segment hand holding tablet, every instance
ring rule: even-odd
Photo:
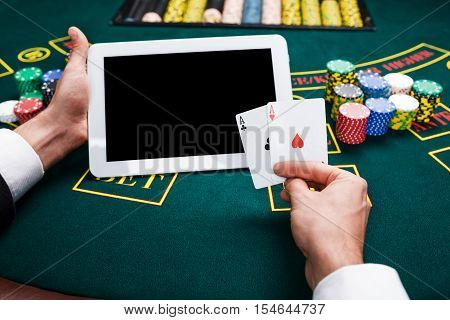
[[[269,101],[282,101],[292,99],[292,93],[287,46],[285,41],[280,35],[256,36],[190,39],[101,44],[95,44],[89,49],[88,70],[90,86],[89,127],[89,142],[90,170],[95,176],[102,177],[207,170],[216,170],[247,167],[234,116],[239,113],[265,104]]]

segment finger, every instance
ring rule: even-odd
[[[82,68],[84,71],[86,67],[86,62],[89,46],[88,40],[84,34],[78,28],[74,27],[69,27],[68,33],[71,39],[72,45],[72,50],[68,64],[69,65],[74,68]]]
[[[312,181],[326,186],[339,177],[348,173],[335,167],[324,164],[320,162],[304,161],[289,161],[275,164],[274,171],[277,175],[288,178],[300,178],[304,180]]]
[[[293,178],[295,179],[290,179],[286,180],[285,185],[285,191],[288,193],[290,202],[295,206],[295,205],[300,204],[301,201],[311,192],[306,182],[301,179],[297,178]]]

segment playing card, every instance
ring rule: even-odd
[[[313,99],[295,100],[269,103],[267,106],[267,118],[269,129],[269,139],[271,143],[270,154],[271,162],[272,166],[278,162],[294,160],[299,161],[320,161],[328,164],[327,143],[327,135],[325,109],[324,99]]]
[[[268,135],[267,116],[267,106],[263,106],[240,114],[239,113],[236,117],[237,124],[240,132],[242,142],[246,156],[248,166],[250,170],[253,182],[256,189],[263,188],[272,185],[282,183],[285,179],[275,175],[272,168],[270,157],[270,147]]]

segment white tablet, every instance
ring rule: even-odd
[[[246,167],[246,162],[235,121],[235,114],[264,105],[271,101],[292,99],[292,93],[287,44],[283,37],[276,35],[261,36],[225,37],[99,44],[95,44],[89,48],[88,69],[90,92],[90,100],[88,121],[89,131],[89,160],[91,173],[98,177],[106,177],[226,169]]]

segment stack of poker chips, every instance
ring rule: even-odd
[[[10,123],[18,121],[17,117],[14,112],[14,109],[15,105],[19,102],[16,100],[11,100],[0,103],[0,122],[6,123]]]
[[[363,92],[360,88],[353,84],[341,84],[333,88],[334,94],[332,106],[331,111],[331,118],[336,121],[338,114],[338,110],[341,105],[345,103],[350,102],[363,103]]]
[[[44,106],[44,108],[48,106],[55,93],[56,89],[57,82],[61,77],[63,73],[63,70],[59,69],[53,69],[55,70],[50,70],[45,73],[42,77],[42,83],[43,81],[41,88],[42,98]]]
[[[319,0],[302,0],[301,3],[301,9],[303,21],[303,25],[312,26],[320,26],[321,24],[321,20],[320,9]]]
[[[27,98],[22,100],[21,100],[15,104],[14,108],[14,112],[18,119],[20,123],[21,124],[22,124],[34,117],[42,111],[44,107],[43,106],[42,100],[35,98]]]
[[[282,24],[287,25],[300,25],[301,23],[300,4],[300,0],[282,0]]]
[[[222,22],[228,24],[240,24],[242,20],[242,16],[244,4],[244,0],[225,0],[224,9],[223,8],[222,18]]]
[[[18,90],[20,95],[40,89],[40,83],[42,74],[42,70],[38,68],[34,67],[28,67],[30,68],[25,68],[18,70],[15,74],[15,78]]]
[[[389,123],[389,128],[396,130],[405,130],[410,128],[415,116],[419,106],[418,100],[408,95],[402,94],[396,94],[389,97],[389,101],[393,103],[396,109],[395,113]]]
[[[220,23],[222,20],[222,15],[224,4],[224,0],[209,0],[207,3],[206,8],[204,12],[203,17],[204,22],[211,23]]]
[[[242,23],[247,23],[256,24],[261,22],[261,13],[262,5],[261,0],[246,0],[244,5]]]
[[[334,98],[334,87],[341,84],[353,84],[356,82],[355,75],[355,68],[353,64],[349,61],[343,60],[337,59],[339,60],[332,60],[327,63],[327,78],[325,95],[325,99],[327,103],[332,103]]]
[[[336,125],[336,135],[338,139],[344,143],[349,144],[359,144],[364,142],[366,138],[366,130],[368,119],[370,115],[370,111],[367,107],[362,104],[358,103],[349,102],[344,104],[339,107],[339,112]]]
[[[382,97],[385,98],[389,98],[390,94],[390,87],[387,81],[381,76],[375,73],[374,74],[362,75],[358,77],[358,81],[360,86],[364,93],[365,99],[374,98],[378,98]]]
[[[366,134],[372,136],[380,136],[386,134],[388,130],[388,126],[389,122],[394,115],[396,109],[392,102],[385,98],[370,98],[366,100],[365,106],[370,110],[370,115],[367,124],[366,130]]]
[[[47,107],[50,103],[54,95],[56,90],[57,82],[56,80],[50,80],[48,81],[43,83],[42,87],[41,88],[42,92],[43,100],[44,107]]]
[[[358,0],[339,0],[340,8],[341,8],[342,20],[344,26],[353,27],[361,27],[363,26],[363,22],[361,16],[361,15],[358,4]]]
[[[406,75],[398,73],[388,73],[390,74],[386,74],[383,78],[387,81],[391,89],[391,95],[396,94],[410,94],[411,89],[413,84],[413,79],[410,77]]]
[[[281,22],[281,1],[279,0],[262,0],[263,2],[262,7],[263,5],[262,12],[262,18],[261,20],[262,24],[275,25],[279,25]]]
[[[440,96],[444,88],[438,83],[433,81],[427,80],[418,80],[414,82],[412,89],[411,96],[412,96],[419,101],[419,108],[415,116],[415,121],[420,122],[429,122],[433,114],[435,109],[440,102]]]
[[[182,22],[184,13],[185,13],[187,2],[187,0],[170,0],[167,6],[163,19],[164,22],[169,23],[177,23]]]
[[[321,4],[321,6],[322,22],[323,26],[333,26],[338,27],[342,26],[342,22],[340,10],[337,0],[323,0]]]
[[[203,14],[206,6],[207,0],[188,0],[186,11],[183,17],[183,22],[190,23],[198,23],[202,22],[203,18]]]

